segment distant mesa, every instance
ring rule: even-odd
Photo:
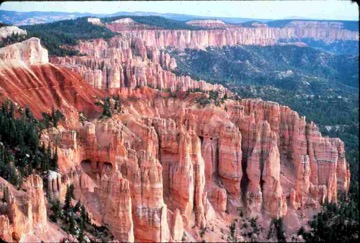
[[[129,18],[123,18],[116,20],[111,23],[123,24],[126,24],[135,23],[135,21],[133,19]]]
[[[265,24],[260,22],[255,22],[250,25],[257,28],[264,27],[269,27]]]
[[[26,30],[23,30],[15,26],[5,26],[0,28],[0,40],[4,39],[13,34],[23,35],[27,35],[27,34]]]
[[[186,23],[191,26],[203,27],[212,28],[223,28],[227,26],[223,21],[219,20],[190,20],[192,21],[187,21]]]
[[[103,25],[100,19],[98,18],[88,18],[87,22],[88,20],[88,22],[93,24],[96,25]]]

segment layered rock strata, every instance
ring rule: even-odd
[[[37,175],[30,175],[24,184],[25,191],[18,191],[1,178],[0,177],[0,182],[2,197],[6,200],[0,202],[0,238],[6,241],[18,241],[23,240],[30,234],[36,233],[41,240],[41,235],[44,235],[48,230],[47,211],[45,201],[45,194],[44,194],[42,178]]]
[[[164,92],[146,87],[131,89],[133,85],[144,84],[154,76],[140,69],[140,65],[156,65],[162,75],[174,75],[162,69],[156,58],[151,62],[147,55],[148,49],[137,39],[128,42],[127,38],[117,37],[108,41],[98,40],[80,43],[78,48],[92,57],[58,58],[54,61],[78,70],[105,70],[107,74],[98,83],[100,88],[112,87],[120,95],[121,113],[105,118],[98,119],[101,111],[94,106],[96,96],[105,97],[105,92],[93,89],[94,84],[83,81],[80,76],[70,70],[49,64],[18,68],[7,66],[0,69],[2,99],[10,98],[22,106],[28,105],[39,119],[43,110],[50,110],[54,103],[67,117],[64,127],[44,129],[40,141],[58,150],[60,173],[49,172],[46,177],[45,186],[49,197],[58,197],[63,202],[67,184],[75,185],[75,197],[84,204],[94,223],[107,226],[114,236],[121,241],[157,242],[162,241],[180,241],[184,233],[197,239],[197,231],[204,230],[219,221],[224,225],[230,224],[238,209],[244,210],[250,216],[280,218],[290,213],[316,211],[325,200],[337,202],[337,191],[346,193],[349,189],[350,173],[345,158],[344,144],[341,140],[322,136],[315,124],[306,120],[288,107],[257,99],[225,100],[225,104],[218,106],[211,104],[201,107],[195,101],[206,94],[196,92],[182,95],[176,98]],[[5,203],[0,203],[0,238],[10,241],[23,239],[35,232],[43,233],[50,228],[47,217],[42,179],[34,175],[28,179],[26,192],[11,188]],[[107,68],[124,68],[124,89],[112,86],[123,79],[103,79],[108,76]],[[181,76],[182,82],[165,87],[172,89],[178,86],[184,91],[191,87],[191,80]],[[86,121],[80,122],[78,116],[85,107],[87,115],[93,113]],[[209,86],[213,89],[226,90],[221,86]],[[131,76],[136,81],[128,81]],[[29,97],[37,99],[31,102]],[[107,61],[110,65],[104,68]]]
[[[78,184],[83,194],[88,191],[98,199],[102,222],[108,225],[117,239],[143,241],[162,241],[179,240],[180,232],[189,231],[193,227],[204,228],[213,222],[216,216],[233,209],[242,208],[252,217],[283,217],[291,211],[299,209],[304,212],[310,207],[317,211],[326,198],[330,201],[337,201],[337,191],[347,192],[349,185],[349,170],[344,158],[343,144],[339,139],[323,138],[314,123],[306,124],[305,119],[287,107],[259,100],[226,101],[227,111],[219,107],[211,107],[201,108],[191,105],[197,94],[193,94],[180,102],[165,96],[153,99],[156,92],[144,87],[141,93],[131,95],[141,98],[136,102],[123,102],[123,115],[94,123],[86,123],[79,131],[79,138],[75,138],[71,144],[77,144],[77,154],[82,155],[73,161],[82,168],[82,178],[87,177],[90,182]],[[63,163],[67,164],[66,157],[61,156]],[[89,197],[84,196],[83,201],[91,201]],[[62,146],[64,151],[70,148]],[[59,151],[59,155],[67,153]]]
[[[141,39],[137,38],[129,38],[116,36],[108,41],[100,39],[92,41],[80,42],[76,48],[81,53],[86,54],[86,56],[67,57],[55,57],[51,59],[51,63],[67,67],[78,73],[90,84],[96,88],[109,90],[122,88],[133,89],[143,86],[148,86],[162,90],[173,91],[186,91],[190,89],[200,89],[205,91],[214,90],[225,92],[226,90],[222,85],[205,83],[205,81],[196,81],[187,76],[177,76],[169,70],[176,69],[176,60],[163,50],[152,47],[146,47]]]
[[[48,51],[40,45],[40,39],[34,37],[20,43],[16,43],[5,47],[0,49],[0,57],[1,61],[0,63],[0,67],[6,64],[9,65],[16,66],[20,65],[24,63],[28,65],[41,64],[47,64],[49,60],[48,59]]]
[[[201,20],[202,21],[191,21],[190,25],[194,25],[199,27],[210,28],[202,30],[153,30],[145,28],[135,28],[127,30],[124,28],[120,28],[115,24],[107,24],[106,26],[114,32],[120,32],[130,37],[138,37],[145,41],[147,46],[151,46],[159,48],[172,47],[180,49],[191,48],[202,49],[209,46],[244,45],[260,45],[264,46],[277,44],[281,40],[287,40],[296,39],[300,41],[304,38],[310,38],[316,40],[320,40],[329,43],[340,40],[352,40],[359,41],[358,32],[345,29],[342,23],[336,22],[302,21],[292,21],[281,28],[269,27],[265,24],[257,25],[250,27],[242,27],[234,25],[224,25],[222,22]]]
[[[27,34],[26,30],[21,29],[16,26],[5,26],[0,28],[0,41],[12,35],[27,35]]]

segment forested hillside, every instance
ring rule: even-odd
[[[48,50],[50,55],[62,56],[80,54],[75,51],[68,48],[62,47],[65,45],[76,45],[79,39],[84,39],[84,40],[96,38],[103,38],[105,39],[113,37],[115,35],[110,30],[105,27],[101,26],[94,25],[88,22],[86,17],[73,20],[65,20],[51,23],[47,24],[42,24],[25,26],[21,26],[21,28],[27,30],[27,37],[37,37],[41,39],[42,43]]]

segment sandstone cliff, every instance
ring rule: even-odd
[[[188,21],[185,23],[191,26],[195,26],[207,28],[226,28],[227,26],[223,21],[219,20],[190,20],[192,21]]]
[[[52,64],[16,67],[10,62],[0,68],[1,99],[11,99],[21,106],[28,105],[37,117],[54,106],[62,110],[68,119],[61,127],[44,130],[40,140],[58,150],[60,173],[49,172],[43,182],[39,176],[32,175],[25,184],[27,191],[17,190],[1,180],[9,192],[5,203],[0,203],[0,238],[10,241],[22,239],[26,240],[43,239],[60,239],[64,232],[48,235],[55,227],[48,221],[43,185],[48,196],[58,198],[63,202],[67,184],[75,185],[75,197],[83,202],[94,223],[106,226],[118,240],[150,242],[157,241],[181,241],[185,234],[189,239],[200,240],[198,232],[211,228],[215,231],[225,230],[241,209],[248,217],[257,216],[266,220],[282,217],[291,214],[299,218],[304,214],[318,211],[325,200],[337,202],[337,191],[347,192],[349,188],[350,173],[345,158],[344,143],[340,140],[322,136],[315,124],[306,120],[288,107],[258,99],[226,100],[224,105],[216,106],[212,103],[202,107],[195,103],[204,93],[194,92],[173,97],[169,93],[143,86],[150,84],[161,89],[179,90],[184,91],[195,88],[228,92],[223,86],[194,81],[188,77],[177,77],[165,69],[170,68],[171,63],[164,53],[153,46],[148,47],[138,38],[116,37],[107,41],[97,40],[80,42],[76,48],[88,56],[57,58],[50,60],[63,67]],[[122,108],[120,114],[114,114],[112,118],[99,118],[101,110],[93,103],[108,94],[119,94]],[[36,60],[19,54],[8,54],[0,49],[11,60]],[[79,114],[84,109],[89,121],[79,122]],[[16,44],[8,49],[12,53],[15,47],[23,44]],[[32,54],[32,48],[20,49]],[[95,88],[108,89],[108,93]]]
[[[40,176],[36,175],[29,176],[24,184],[24,191],[15,189],[11,184],[0,178],[1,197],[5,198],[5,202],[1,201],[0,204],[0,238],[8,242],[17,241],[38,241],[42,240],[47,241],[58,241],[67,235],[55,225],[48,222],[47,215],[46,202],[42,179]]]
[[[116,115],[112,118],[87,123],[78,130],[79,137],[71,136],[59,143],[59,152],[62,163],[77,169],[78,176],[71,179],[79,190],[80,199],[88,205],[90,211],[100,222],[107,224],[117,239],[143,241],[180,241],[180,232],[192,232],[194,226],[199,229],[213,226],[218,218],[225,224],[229,224],[225,211],[229,211],[236,215],[236,209],[242,209],[250,217],[283,217],[289,214],[305,213],[310,209],[317,211],[326,198],[332,201],[337,201],[337,190],[345,192],[349,189],[349,169],[344,158],[343,144],[339,139],[323,138],[314,123],[306,124],[305,119],[287,107],[259,100],[226,101],[227,111],[220,107],[210,106],[203,108],[193,105],[194,99],[200,94],[192,94],[183,98],[172,98],[151,89],[143,87],[138,93],[121,93],[123,111],[121,115]],[[59,138],[71,133],[64,128],[60,133],[49,132],[48,141],[56,141],[54,134]]]
[[[20,43],[16,43],[5,47],[0,49],[0,59],[1,57],[0,67],[6,64],[16,65],[20,65],[24,63],[29,65],[40,64],[48,64],[48,51],[42,47],[38,38],[31,38]]]
[[[25,35],[27,34],[26,30],[23,30],[15,26],[5,26],[0,28],[0,41],[5,38],[10,36],[14,34],[19,35]]]
[[[260,45],[264,46],[278,44],[279,40],[286,40],[295,39],[301,41],[302,38],[310,38],[316,40],[321,40],[327,43],[339,40],[359,40],[358,32],[345,29],[341,23],[333,22],[305,21],[292,21],[282,28],[274,27],[269,27],[265,24],[248,27],[244,27],[224,24],[220,21],[208,20],[200,20],[198,21],[189,21],[189,25],[208,28],[211,29],[197,30],[153,30],[149,28],[124,28],[112,23],[106,25],[110,30],[124,34],[130,37],[137,37],[146,42],[146,46],[151,46],[159,48],[174,47],[179,49],[192,48],[198,48],[202,49],[211,46],[240,45]]]
[[[214,90],[218,90],[222,92],[228,92],[222,85],[205,83],[205,81],[196,81],[187,76],[177,76],[170,71],[176,68],[176,61],[168,53],[155,47],[146,47],[144,41],[138,38],[130,38],[117,36],[107,41],[100,39],[86,42],[80,41],[76,49],[81,53],[86,54],[86,56],[65,57],[55,57],[51,59],[51,63],[66,67],[78,73],[91,85],[96,88],[111,90],[122,88],[133,89],[143,86],[148,86],[163,90],[172,91],[186,91],[190,89],[200,89],[205,91]]]

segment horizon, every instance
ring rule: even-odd
[[[100,2],[96,1],[88,2],[75,1],[63,2],[5,2],[0,5],[0,10],[22,12],[61,12],[66,13],[114,15],[119,12],[136,13],[140,12],[152,14],[172,14],[189,15],[201,17],[224,18],[275,19],[302,19],[325,20],[359,21],[358,7],[356,3],[348,1],[329,0],[331,1],[238,1],[196,1],[192,2],[186,1],[125,1],[109,1]],[[302,13],[297,12],[298,9],[302,9]]]

